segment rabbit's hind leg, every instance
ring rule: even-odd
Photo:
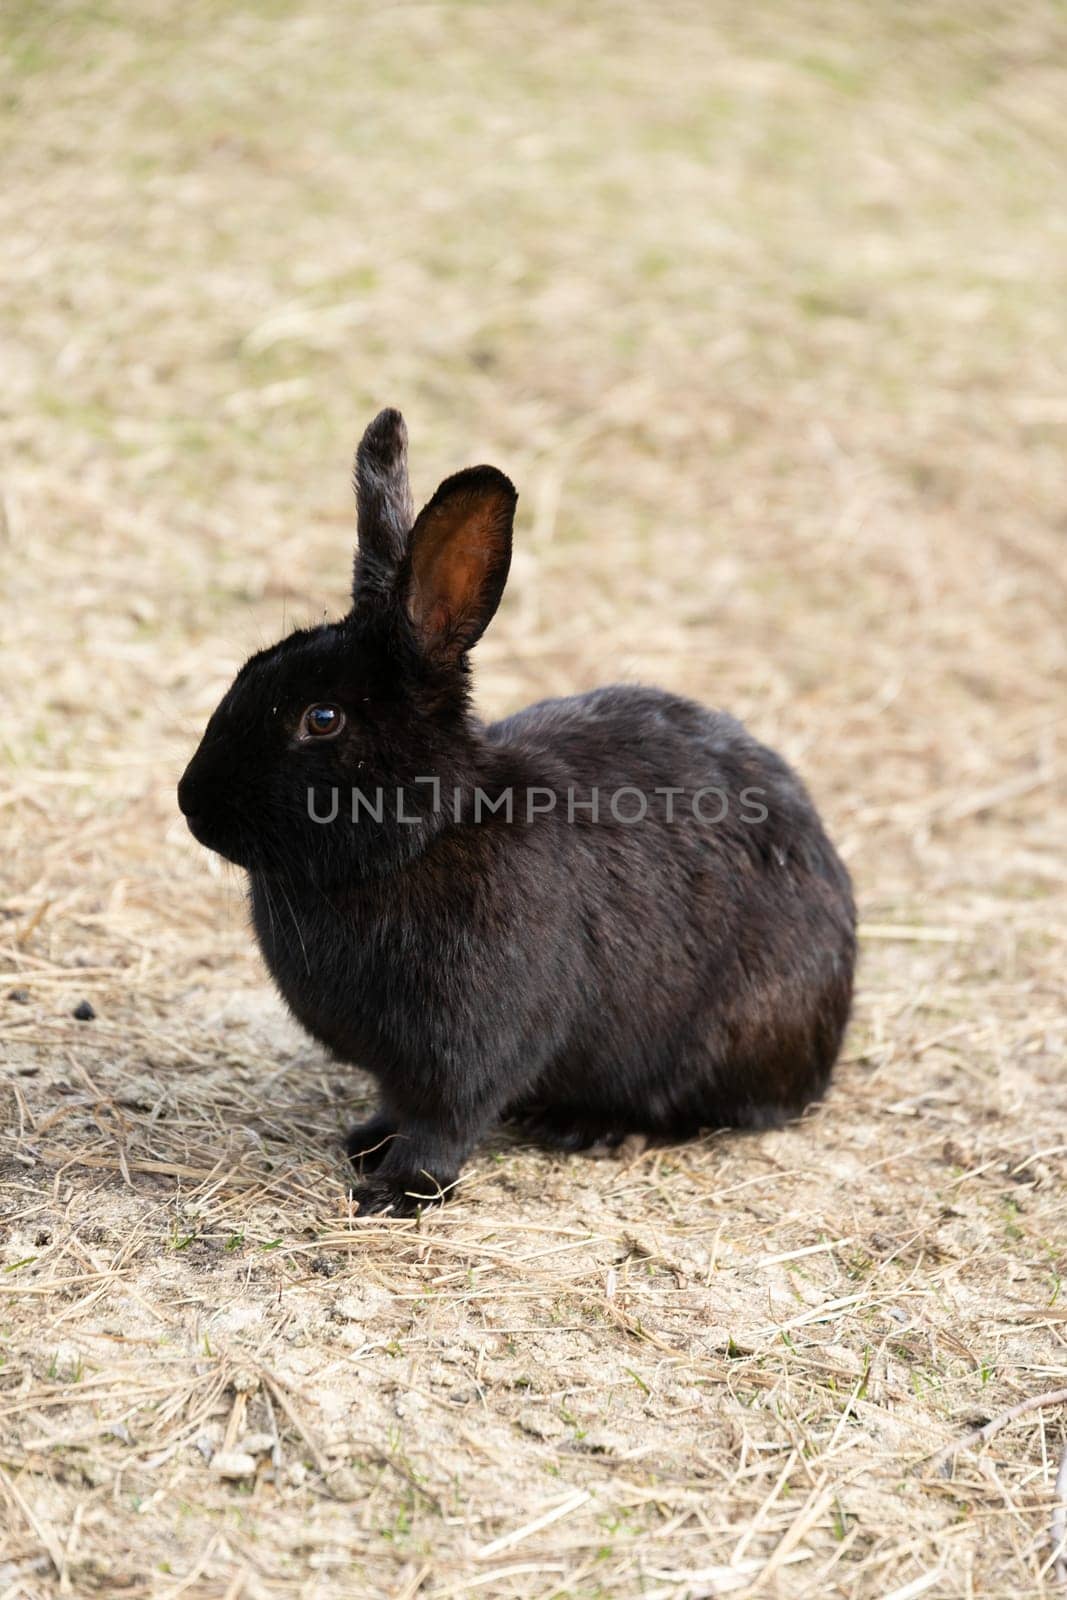
[[[547,1149],[568,1153],[598,1149],[614,1150],[628,1137],[630,1130],[605,1126],[604,1122],[584,1116],[577,1108],[547,1104],[543,1102],[530,1102],[509,1109],[507,1120],[524,1140]]]

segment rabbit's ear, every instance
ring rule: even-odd
[[[513,519],[518,494],[507,477],[495,468],[480,466],[464,470],[445,480],[418,516],[411,537],[409,578],[406,596],[408,615],[427,654],[457,657],[475,644],[497,609],[509,570]]]
[[[407,465],[407,430],[401,413],[394,409],[385,409],[368,425],[357,451],[354,474],[357,509],[358,541],[354,573],[354,599],[369,588],[382,592],[390,590],[406,549],[414,517]]]

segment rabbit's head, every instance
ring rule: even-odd
[[[297,631],[247,660],[217,708],[178,787],[179,805],[198,841],[252,871],[312,878],[323,884],[386,869],[420,847],[438,821],[441,791],[466,779],[470,757],[467,656],[498,607],[508,571],[516,493],[508,478],[491,466],[473,467],[449,477],[415,518],[407,478],[406,428],[398,411],[385,410],[367,428],[356,457],[357,544],[351,612],[339,622]]]

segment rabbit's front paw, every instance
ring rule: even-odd
[[[384,1175],[379,1172],[354,1183],[350,1192],[353,1200],[357,1202],[360,1216],[382,1214],[391,1217],[411,1217],[431,1206],[442,1202],[446,1197],[441,1186],[424,1172],[405,1176]]]
[[[350,1130],[346,1139],[346,1152],[349,1160],[361,1175],[373,1172],[380,1164],[392,1145],[397,1133],[396,1125],[383,1115],[377,1114],[365,1122],[355,1126]]]

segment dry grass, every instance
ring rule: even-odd
[[[3,580],[0,979],[4,1112],[0,1431],[0,1596],[257,1600],[261,1597],[877,1597],[1050,1595],[1064,1407],[1023,1408],[981,1440],[971,1429],[1065,1383],[1064,811],[1053,785],[1062,700],[1067,308],[1067,31],[1060,8],[1041,4],[552,4],[71,4],[14,3],[3,12],[0,368]],[[478,657],[486,710],[623,676],[653,679],[736,709],[807,772],[856,874],[867,930],[856,1022],[832,1097],[797,1128],[605,1161],[563,1160],[501,1142],[472,1164],[455,1205],[417,1226],[359,1223],[347,1203],[337,1135],[367,1091],[294,1031],[272,998],[248,939],[239,884],[189,841],[173,806],[175,777],[237,659],[291,621],[342,608],[351,528],[346,456],[369,413],[389,401],[408,412],[419,488],[471,458],[499,461],[523,490],[513,589]]]

